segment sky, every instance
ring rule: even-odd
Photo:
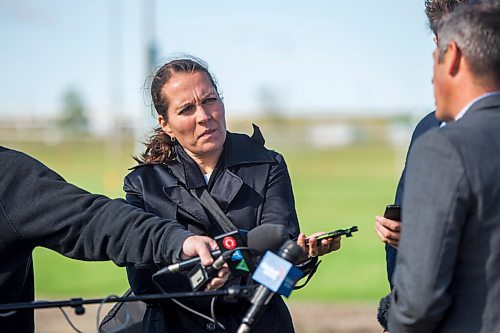
[[[434,103],[431,84],[433,43],[424,12],[424,0],[360,0],[356,1],[322,0],[299,1],[255,0],[250,1],[218,0],[209,1],[195,0],[169,1],[155,0],[0,0],[0,118],[26,112],[36,115],[53,115],[60,111],[63,93],[72,87],[80,93],[87,107],[96,115],[112,108],[114,116],[142,117],[148,113],[144,85],[147,76],[146,47],[150,35],[155,37],[160,62],[173,54],[186,53],[202,58],[208,63],[222,90],[228,115],[256,115],[265,103],[262,97],[265,91],[277,109],[287,115],[330,114],[374,114],[423,113],[432,110]]]

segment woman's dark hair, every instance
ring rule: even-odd
[[[216,82],[213,76],[209,71],[206,63],[200,59],[190,56],[172,60],[157,68],[154,73],[147,81],[150,82],[150,93],[153,108],[157,114],[167,119],[168,102],[162,91],[164,86],[175,74],[182,73],[192,73],[199,72],[206,73],[216,91],[220,95]],[[154,131],[145,144],[146,148],[145,152],[139,156],[133,158],[140,164],[161,164],[170,161],[175,157],[173,148],[174,142],[170,136],[162,130],[159,126]]]

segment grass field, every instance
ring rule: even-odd
[[[327,150],[294,150],[284,147],[280,150],[287,160],[293,183],[297,208],[303,230],[308,233],[320,230],[325,231],[357,225],[360,231],[351,238],[343,239],[341,250],[325,257],[316,275],[306,288],[294,293],[293,299],[327,301],[374,301],[387,292],[383,246],[374,233],[374,216],[382,213],[386,204],[392,201],[402,161],[402,154],[388,145],[378,144],[360,144],[347,147]],[[132,142],[125,142],[119,145],[101,141],[86,141],[66,143],[49,146],[39,143],[13,143],[3,142],[2,145],[21,150],[37,158],[58,172],[67,180],[85,189],[113,197],[124,197],[121,189],[123,176],[128,173],[127,169],[134,164],[131,158]],[[34,255],[37,298],[51,297],[98,296],[122,293],[128,286],[123,268],[118,268],[109,262],[97,263],[86,263],[68,259],[45,249],[37,248]]]

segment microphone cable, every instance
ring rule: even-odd
[[[84,332],[79,330],[73,323],[70,319],[66,312],[63,308],[64,307],[58,307],[62,313],[66,320],[69,324],[75,331],[75,332],[80,333],[84,333]]]
[[[14,310],[12,311],[7,312],[3,313],[5,312],[0,312],[0,317],[7,317],[12,315],[16,313],[18,311]]]
[[[173,302],[185,310],[194,314],[217,325],[225,331],[225,326],[216,319],[215,310],[215,304],[217,296],[213,296],[211,300],[211,307],[210,305],[211,313],[211,317],[204,314],[198,311],[193,309],[174,298],[170,299]],[[251,253],[256,252],[248,247],[237,247],[230,250],[222,253],[220,257],[214,260],[214,262],[220,258],[224,258],[224,261],[230,258],[230,255],[239,250],[246,250]],[[166,291],[155,278],[157,277],[153,275],[153,282],[160,290],[163,294],[168,294]]]
[[[101,301],[97,311],[96,318],[96,332],[100,332],[100,316],[103,305],[109,300],[110,300],[118,298],[120,297],[116,295],[109,295]],[[125,319],[124,323],[116,327],[115,330],[114,330],[109,333],[115,332],[119,332],[124,328],[126,328],[131,318],[130,311],[126,305],[126,303],[121,303],[125,308]]]

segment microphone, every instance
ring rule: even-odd
[[[379,305],[377,311],[377,320],[384,330],[384,332],[388,331],[388,320],[391,303],[391,300],[392,294],[390,293],[384,297],[380,300]]]
[[[176,273],[182,271],[186,271],[191,269],[195,266],[201,261],[199,257],[195,257],[182,261],[178,263],[169,265],[159,270],[156,274],[160,275]],[[221,254],[221,250],[214,250],[216,251],[211,251],[211,256],[215,258],[220,256]]]
[[[278,251],[284,242],[285,242],[289,239],[289,235],[287,230],[285,226],[280,224],[263,224],[251,229],[248,233],[247,242],[247,246],[258,254],[261,255],[268,251]]]
[[[275,251],[288,239],[288,234],[285,226],[276,224],[263,224],[256,227],[249,231],[247,235],[247,245],[251,248],[262,254],[268,249]],[[188,271],[201,262],[200,257],[194,257],[189,259],[173,264],[167,266],[159,270],[155,275],[159,275],[176,273],[182,271]],[[220,256],[222,252],[221,250],[216,250],[211,252],[212,257],[216,258]],[[225,236],[232,235],[235,231],[217,237],[223,240]]]
[[[257,288],[251,300],[251,306],[243,318],[241,324],[238,329],[237,333],[248,333],[275,293],[283,294],[288,297],[296,281],[302,276],[302,272],[294,266],[303,258],[304,253],[301,247],[296,244],[294,240],[287,240],[280,249],[278,255],[268,252],[262,260],[253,277],[258,282],[262,284]]]
[[[284,241],[288,239],[288,234],[284,225],[272,224],[264,224],[253,229],[248,232],[247,243],[247,248],[241,240],[237,230],[231,232],[220,236],[215,237],[218,243],[222,253],[214,262],[211,266],[205,266],[198,264],[189,272],[188,277],[193,290],[197,290],[206,285],[210,279],[216,276],[218,272],[229,259],[231,259],[228,263],[229,268],[233,276],[240,276],[255,270],[254,259],[247,253],[249,252],[240,250],[250,250],[256,252],[259,256],[267,250],[277,250]]]

